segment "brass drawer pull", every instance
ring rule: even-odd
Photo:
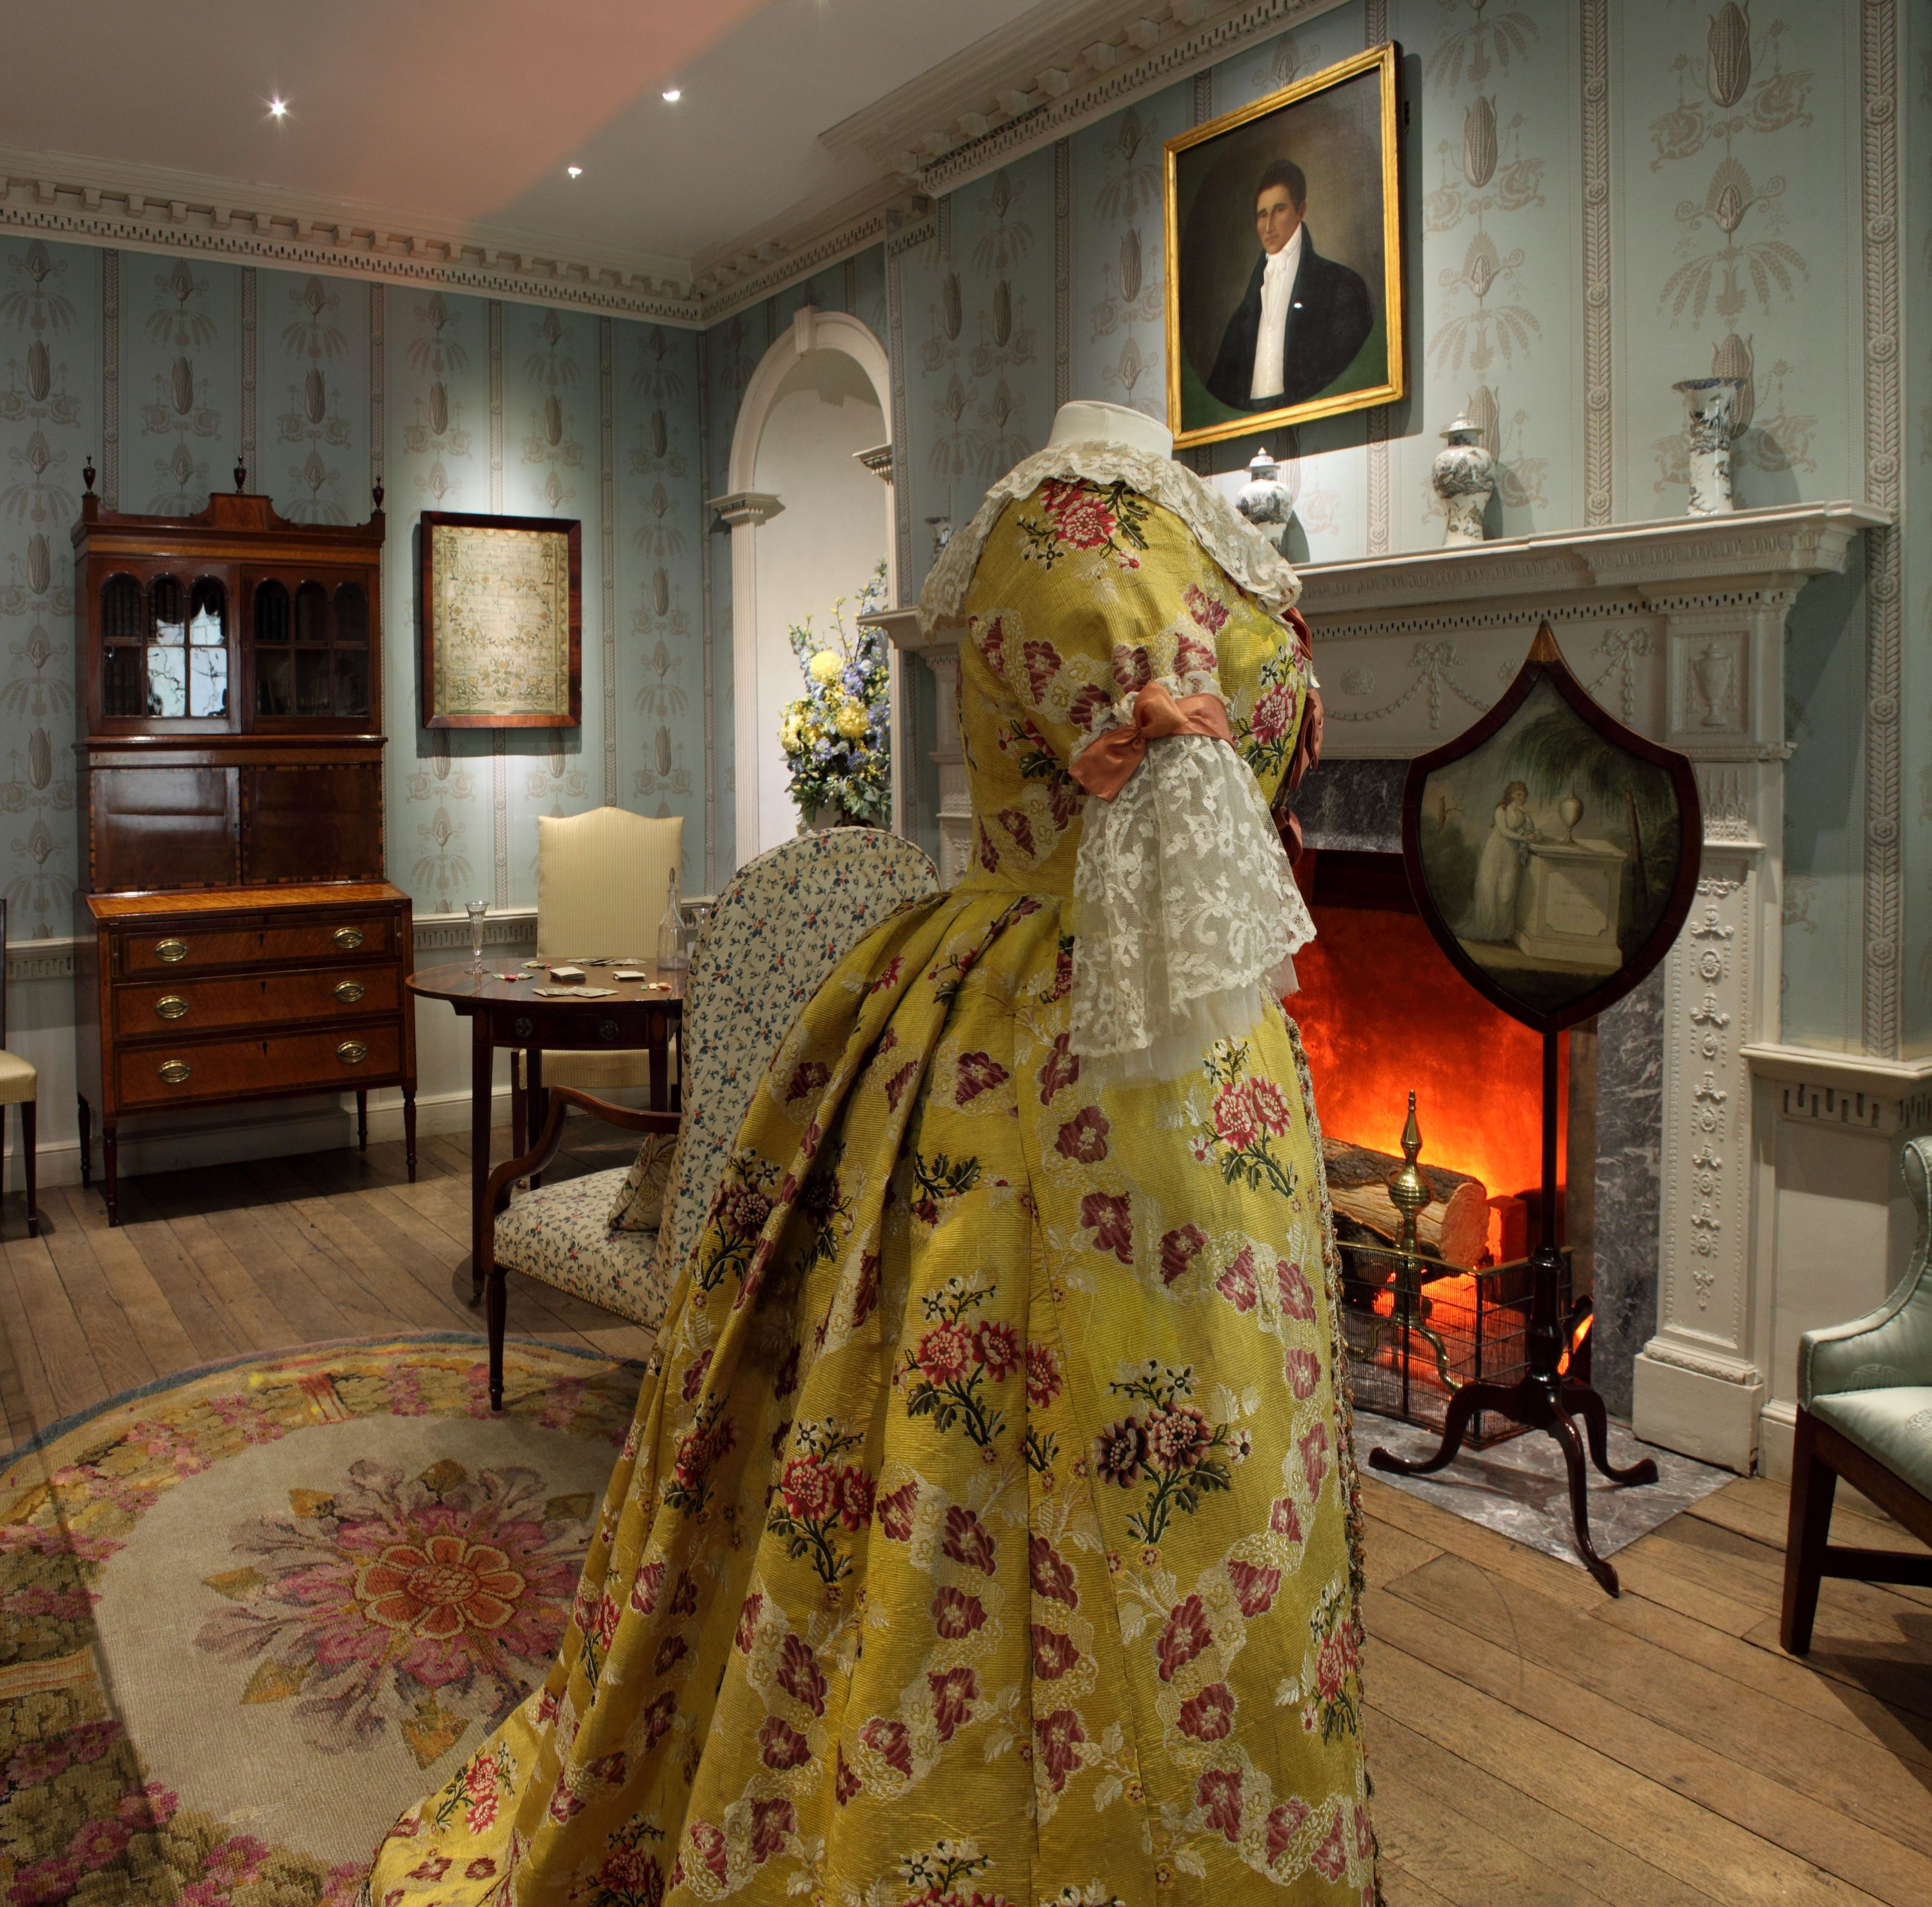
[[[178,996],[170,995],[162,997],[156,1003],[155,1010],[158,1016],[170,1021],[178,1020],[185,1016],[190,1010],[189,1002]]]
[[[344,927],[335,931],[332,937],[337,948],[344,952],[354,951],[363,945],[364,937],[362,929],[352,927]]]
[[[362,1042],[352,1040],[342,1042],[336,1049],[336,1057],[344,1065],[356,1065],[366,1058],[368,1051],[367,1045]]]
[[[159,1078],[164,1082],[171,1085],[178,1085],[187,1081],[190,1076],[190,1069],[188,1063],[178,1060],[172,1060],[160,1065],[158,1069]]]
[[[154,949],[156,956],[161,962],[170,964],[178,963],[188,957],[189,946],[185,941],[175,938],[168,938],[158,942]]]
[[[365,995],[366,988],[362,982],[353,981],[344,981],[334,988],[334,997],[345,1003],[354,1003],[361,1000]]]

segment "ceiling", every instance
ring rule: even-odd
[[[1068,14],[1061,0],[309,0],[34,1],[9,9],[6,59],[0,64],[0,121],[8,147],[146,172],[159,169],[243,196],[267,187],[308,202],[380,206],[448,230],[538,233],[590,255],[627,258],[687,279],[758,233],[802,224],[878,184],[877,154],[820,136],[1029,15]],[[268,112],[273,97],[286,100],[285,118]]]

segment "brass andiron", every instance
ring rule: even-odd
[[[1596,1552],[1590,1533],[1586,1456],[1609,1480],[1621,1486],[1654,1483],[1660,1473],[1648,1456],[1626,1468],[1612,1464],[1607,1449],[1607,1412],[1603,1398],[1570,1367],[1579,1324],[1588,1314],[1586,1303],[1572,1306],[1566,1321],[1561,1302],[1566,1254],[1558,1242],[1557,1144],[1558,1066],[1556,1032],[1543,1034],[1543,1104],[1539,1237],[1528,1264],[1532,1296],[1526,1336],[1527,1371],[1518,1381],[1507,1384],[1482,1379],[1456,1387],[1447,1411],[1439,1448],[1426,1459],[1406,1459],[1378,1447],[1369,1454],[1370,1467],[1393,1474],[1420,1477],[1441,1471],[1454,1459],[1478,1412],[1492,1412],[1529,1429],[1546,1430],[1565,1457],[1574,1535],[1582,1561],[1598,1582],[1612,1597],[1621,1593],[1615,1567]],[[1405,1237],[1412,1234],[1412,1224],[1405,1221]],[[1405,1157],[1414,1159],[1406,1136]],[[1582,1433],[1573,1419],[1582,1418]]]
[[[1417,1165],[1422,1145],[1414,1091],[1408,1093],[1407,1120],[1400,1141],[1404,1164],[1388,1181],[1388,1194],[1402,1220],[1398,1242],[1393,1252],[1382,1248],[1355,1247],[1356,1254],[1393,1258],[1396,1267],[1388,1319],[1393,1340],[1400,1344],[1399,1333],[1410,1332],[1431,1346],[1439,1379],[1445,1390],[1454,1392],[1458,1387],[1450,1375],[1445,1340],[1430,1323],[1433,1303],[1423,1292],[1423,1264],[1418,1245],[1417,1228],[1420,1214],[1432,1201],[1433,1193]],[[1364,1355],[1372,1360],[1380,1345],[1383,1319],[1374,1314]],[[1407,1360],[1402,1361],[1403,1414],[1408,1411]]]

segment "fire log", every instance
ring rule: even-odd
[[[1423,1163],[1418,1166],[1434,1197],[1418,1217],[1418,1243],[1435,1250],[1448,1264],[1473,1267],[1487,1243],[1490,1214],[1486,1189],[1479,1180],[1448,1168]],[[1402,1167],[1401,1158],[1324,1136],[1323,1147],[1330,1198],[1336,1212],[1393,1243],[1400,1237],[1401,1218],[1388,1192],[1387,1180]]]

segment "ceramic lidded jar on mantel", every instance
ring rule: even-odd
[[[1738,407],[1744,384],[1738,377],[1713,376],[1678,381],[1672,387],[1685,398],[1688,414],[1689,454],[1688,460],[1690,494],[1688,514],[1699,516],[1729,514],[1734,510],[1730,454]]]
[[[1235,506],[1240,514],[1280,548],[1292,517],[1296,493],[1281,479],[1280,466],[1264,447],[1249,461],[1249,478],[1235,497]]]
[[[1441,433],[1446,447],[1436,455],[1432,468],[1432,487],[1445,511],[1444,547],[1455,547],[1480,543],[1485,540],[1484,513],[1495,489],[1496,459],[1482,439],[1481,427],[1463,412]]]

